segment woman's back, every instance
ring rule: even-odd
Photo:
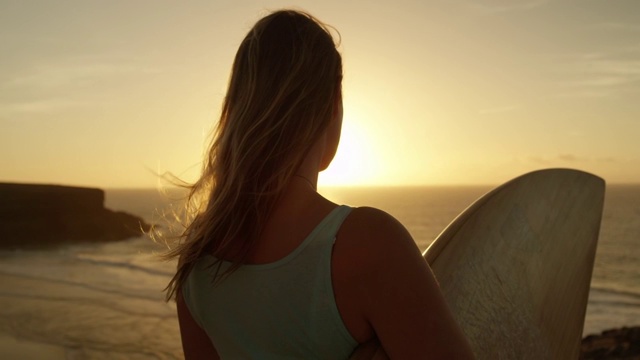
[[[350,212],[350,207],[342,206],[333,209],[292,252],[274,262],[244,265],[216,285],[211,287],[213,277],[210,267],[213,258],[205,255],[192,271],[182,289],[182,293],[192,315],[215,343],[217,351],[224,358],[246,358],[275,359],[284,357],[330,359],[348,357],[358,344],[344,326],[335,302],[331,278],[331,255],[335,236],[342,222]],[[230,266],[227,262],[221,266]]]

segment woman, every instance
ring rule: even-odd
[[[277,11],[258,21],[242,42],[235,58],[227,94],[218,126],[200,179],[192,186],[189,199],[195,214],[182,236],[183,242],[168,255],[179,258],[178,270],[168,286],[168,298],[176,298],[184,351],[186,359],[239,358],[271,359],[290,358],[348,358],[360,344],[373,344],[378,340],[388,357],[401,359],[424,358],[445,359],[472,358],[469,347],[445,304],[431,270],[405,228],[391,216],[377,209],[338,206],[316,192],[318,173],[329,166],[337,150],[342,120],[341,57],[326,26],[307,14],[294,11]]]

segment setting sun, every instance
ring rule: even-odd
[[[320,173],[319,178],[319,182],[320,186],[350,186],[370,184],[375,183],[379,165],[376,161],[377,156],[376,149],[371,143],[369,134],[367,134],[367,128],[362,125],[361,115],[355,110],[350,108],[348,104],[345,104],[345,112],[339,148],[335,157],[328,169]]]

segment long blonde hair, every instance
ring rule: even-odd
[[[185,228],[176,247],[164,255],[165,259],[179,258],[177,271],[165,290],[167,300],[174,298],[197,260],[204,254],[212,254],[216,260],[215,278],[220,279],[234,271],[244,262],[255,240],[259,237],[268,218],[282,191],[295,173],[310,149],[323,133],[337,110],[336,106],[341,95],[342,61],[328,27],[306,13],[289,9],[272,13],[258,21],[242,41],[235,58],[227,92],[219,121],[203,164],[202,176],[188,188],[185,217]],[[221,261],[231,259],[233,265],[219,274]]]

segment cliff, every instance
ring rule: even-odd
[[[0,248],[27,248],[58,245],[65,243],[107,241],[114,241],[139,236],[150,229],[151,225],[145,223],[141,218],[122,212],[115,212],[104,207],[105,194],[101,189],[47,185],[0,183]]]

